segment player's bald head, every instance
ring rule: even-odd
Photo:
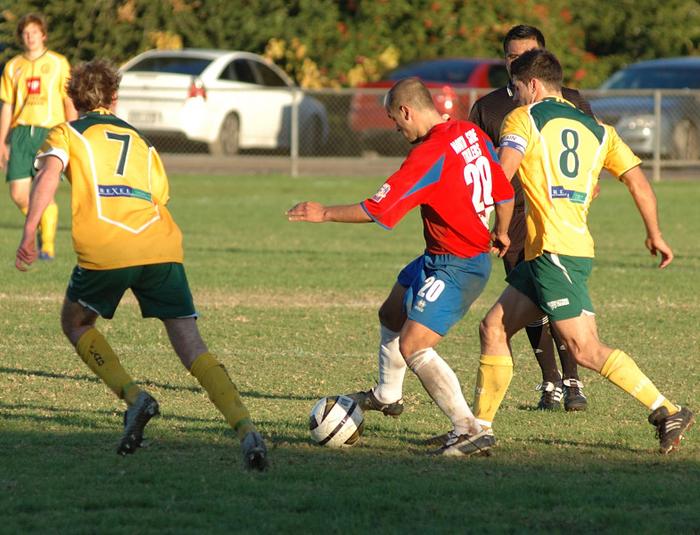
[[[386,96],[385,103],[386,108],[391,112],[396,112],[400,106],[407,106],[419,111],[424,110],[434,110],[435,107],[430,93],[422,81],[415,77],[399,80],[389,91]]]

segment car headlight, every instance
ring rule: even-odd
[[[623,116],[619,121],[617,127],[621,129],[630,130],[644,130],[647,132],[655,127],[655,119],[653,115],[636,115],[634,116]]]

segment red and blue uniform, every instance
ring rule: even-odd
[[[442,335],[465,314],[471,304],[482,291],[490,274],[491,264],[488,254],[490,246],[489,216],[495,204],[513,201],[514,193],[498,162],[492,143],[479,127],[470,122],[452,120],[434,126],[420,144],[413,148],[399,170],[382,185],[375,195],[360,204],[373,220],[386,228],[392,228],[413,208],[420,205],[426,244],[426,251],[403,269],[397,281],[406,288],[406,305],[409,319],[415,320]]]

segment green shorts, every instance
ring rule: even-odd
[[[12,129],[9,137],[10,155],[7,166],[6,181],[9,182],[15,180],[34,177],[36,173],[34,166],[34,161],[37,153],[40,149],[48,134],[49,129],[40,127],[23,125],[18,125]]]
[[[107,320],[112,318],[126,290],[130,288],[137,298],[143,318],[153,317],[163,319],[197,317],[183,264],[178,263],[163,263],[106,270],[90,270],[77,266],[73,270],[65,296],[72,302],[77,302],[94,311]]]
[[[532,260],[521,262],[509,273],[506,279],[509,284],[526,295],[545,312],[548,317],[554,321],[577,317],[583,314],[593,315],[594,311],[587,287],[587,281],[592,269],[592,258],[559,255],[546,252]]]

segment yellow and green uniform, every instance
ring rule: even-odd
[[[66,294],[68,300],[91,309],[106,318],[111,318],[124,292],[131,288],[145,317],[158,317],[164,320],[196,316],[183,265],[182,235],[166,207],[169,197],[169,186],[162,162],[155,148],[132,127],[103,108],[98,108],[69,123],[62,123],[51,130],[36,161],[39,167],[48,156],[59,157],[72,188],[71,206],[73,242],[78,258]],[[190,370],[206,391],[214,404],[241,439],[255,428],[234,384],[222,364],[206,350],[193,360]],[[75,346],[80,357],[109,388],[131,406],[142,391],[121,364],[118,357],[102,334],[93,326],[82,334]]]
[[[0,100],[14,107],[10,128],[21,125],[50,128],[66,120],[64,102],[67,97],[66,87],[70,74],[70,66],[64,55],[48,50],[38,58],[30,60],[23,55],[14,56],[5,66],[0,84]]]
[[[63,55],[47,50],[33,61],[22,55],[15,56],[5,65],[0,82],[0,98],[4,106],[12,106],[12,112],[8,142],[10,146],[10,156],[7,164],[6,181],[10,182],[29,178],[35,176],[34,157],[45,139],[50,128],[65,121],[65,101],[67,97],[67,84],[70,74],[70,65]],[[53,258],[55,251],[54,243],[58,219],[58,206],[52,202],[42,214],[40,230],[41,248],[41,258]],[[26,214],[27,207],[17,204],[21,211]]]
[[[516,108],[503,122],[499,145],[517,150],[523,154],[518,172],[527,200],[527,236],[525,248],[526,261],[519,264],[507,277],[509,284],[530,298],[554,321],[563,320],[594,312],[586,284],[592,267],[594,244],[587,225],[587,214],[600,171],[604,168],[619,177],[641,162],[622,141],[612,127],[600,124],[562,98],[547,98],[536,103]],[[671,415],[678,411],[677,407],[664,397],[630,357],[616,348],[607,358],[599,373],[652,410],[665,406]],[[483,425],[490,426],[512,377],[512,359],[510,355],[482,355],[478,374],[475,416]]]
[[[106,109],[100,108],[86,114],[74,121],[58,125],[52,129],[37,159],[38,166],[46,156],[56,156],[61,159],[67,177],[72,186],[71,199],[73,245],[78,257],[78,266],[92,270],[103,270],[170,262],[183,263],[182,235],[166,206],[169,199],[169,186],[162,162],[156,150],[130,125],[114,116]]]
[[[624,143],[611,126],[600,124],[562,98],[547,98],[534,104],[517,108],[506,117],[502,126],[499,145],[516,149],[524,154],[518,172],[527,200],[525,259],[529,261],[546,251],[562,255],[593,258],[594,244],[587,225],[587,216],[593,192],[602,167],[618,177],[642,162]]]

